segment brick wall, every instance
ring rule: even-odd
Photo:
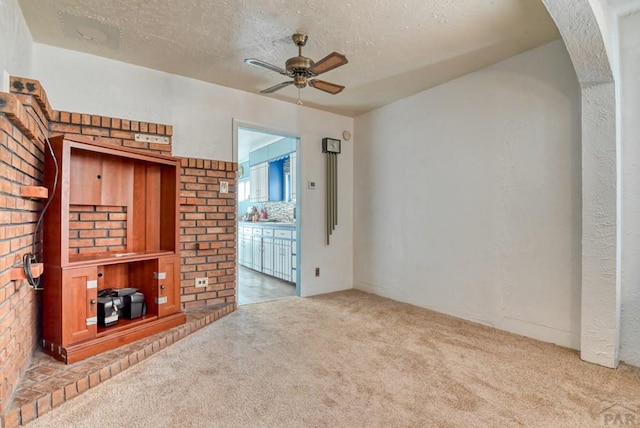
[[[173,131],[172,126],[159,124],[135,121],[94,115],[60,111],[52,111],[52,119],[49,127],[52,132],[81,136],[99,142],[113,145],[171,155],[171,138]],[[167,144],[159,143],[139,142],[135,140],[135,133],[165,137],[169,140]]]
[[[121,251],[126,250],[126,222],[127,216],[126,207],[94,206],[81,205],[71,205],[69,212],[69,255],[80,254],[97,253],[111,251]]]
[[[41,114],[37,105],[23,104],[16,96],[0,93],[0,413],[6,408],[9,399],[21,376],[27,368],[38,342],[39,330],[38,318],[40,303],[38,292],[31,289],[26,281],[11,281],[11,269],[21,261],[23,254],[32,252],[33,236],[38,215],[42,207],[42,202],[21,197],[21,186],[40,185],[43,177],[43,135],[39,132],[35,121],[40,119]],[[19,122],[23,125],[19,128],[14,122]],[[40,246],[36,245],[36,251],[40,251]]]
[[[214,304],[235,302],[236,278],[236,174],[237,164],[229,162],[182,158],[181,202],[181,254],[182,258],[181,299],[184,309]],[[208,288],[195,288],[194,283],[197,277],[208,277]],[[229,193],[219,193],[221,180],[228,183]]]
[[[37,123],[46,131],[78,135],[103,143],[171,155],[172,126],[72,112],[56,111],[51,108],[45,92],[37,80],[11,77],[11,94],[0,93],[0,415],[4,410],[21,376],[28,367],[39,340],[39,295],[24,281],[10,281],[11,268],[25,253],[30,252],[36,222],[44,203],[20,197],[20,186],[25,185],[41,185],[45,144]],[[183,309],[221,303],[235,303],[235,237],[236,227],[235,200],[237,163],[188,158],[183,158],[181,193],[181,248],[182,254],[181,296]],[[126,213],[122,207],[98,207],[82,206],[73,211],[78,226],[71,233],[75,252],[96,251],[87,244],[102,248],[126,245]],[[134,141],[136,133],[156,135],[167,139],[167,144]],[[208,288],[194,288],[195,277],[206,277],[210,280]],[[229,193],[219,194],[220,181],[228,181]],[[41,250],[38,242],[36,253]]]

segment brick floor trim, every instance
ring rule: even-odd
[[[133,343],[73,364],[66,365],[40,352],[35,355],[31,365],[27,371],[0,421],[0,428],[13,428],[26,424],[68,401],[95,387],[163,349],[236,310],[236,302],[185,311],[188,320],[185,324],[143,339]]]

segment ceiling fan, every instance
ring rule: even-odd
[[[302,49],[306,44],[308,36],[301,33],[295,33],[292,37],[293,41],[298,48],[298,56],[290,58],[286,61],[284,69],[254,58],[248,58],[244,60],[245,63],[270,70],[293,79],[276,85],[261,91],[261,93],[272,93],[292,84],[301,89],[308,85],[334,95],[339,93],[346,87],[314,78],[319,75],[348,63],[347,59],[344,55],[337,52],[333,52],[316,62],[302,55]]]

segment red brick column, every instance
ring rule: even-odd
[[[181,218],[182,294],[181,298],[183,309],[222,303],[236,303],[236,197],[236,163],[189,158],[182,158],[181,196]],[[195,288],[195,278],[208,277],[208,288]],[[220,193],[220,181],[228,182],[229,193]]]

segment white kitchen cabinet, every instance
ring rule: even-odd
[[[268,187],[269,181],[269,176],[268,163],[264,162],[250,167],[250,201],[255,202],[264,202],[269,200],[269,191]]]
[[[291,241],[292,248],[291,249],[291,281],[293,282],[297,282],[297,242],[295,239]]]
[[[262,270],[262,235],[252,235],[252,243],[251,247],[252,251],[252,259],[248,267],[261,272]]]
[[[240,227],[239,230],[239,244],[238,260],[240,264],[248,267],[252,266],[253,255],[252,242],[252,228]]]
[[[290,182],[291,190],[291,200],[296,202],[297,196],[297,156],[295,152],[290,154],[290,176],[291,184]]]
[[[296,250],[295,229],[258,226],[254,227],[239,227],[239,246],[238,259],[240,264],[257,271],[294,283],[297,279],[296,272]]]
[[[262,242],[263,250],[262,257],[263,255],[262,266],[262,272],[268,275],[273,276],[274,268],[274,241],[273,237],[267,234],[267,228],[263,232],[263,238]],[[274,230],[270,230],[271,232]]]
[[[287,239],[276,239],[274,241],[274,272],[273,276],[288,281],[292,281],[291,274],[291,249],[292,241]]]
[[[292,281],[291,271],[292,261],[292,243],[293,231],[291,230],[276,229],[274,233],[274,271],[273,276],[274,276],[287,281]]]

